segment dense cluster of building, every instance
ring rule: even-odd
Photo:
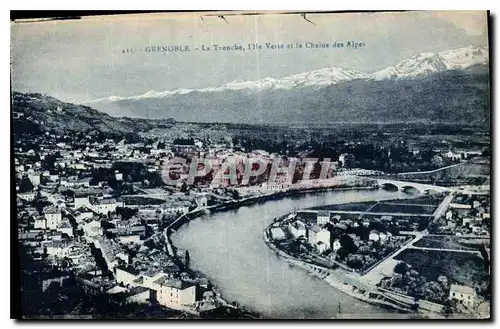
[[[441,233],[454,234],[458,236],[488,236],[491,228],[490,207],[490,195],[478,195],[458,194],[455,195],[448,208],[444,216],[440,220],[437,225],[432,227],[432,230],[437,233]]]
[[[396,250],[407,238],[394,235],[384,228],[376,229],[369,219],[356,219],[326,211],[299,212],[290,214],[282,223],[282,227],[286,232],[283,236],[289,235],[293,239],[302,242],[304,246],[308,246],[303,250],[314,253],[318,257],[322,257],[331,262],[347,263],[357,270],[370,266],[387,253]]]
[[[149,186],[147,181],[137,182],[123,177],[123,172],[115,169],[114,164],[121,162],[134,165],[141,163],[140,169],[156,174],[162,165],[151,160],[160,157],[157,147],[154,152],[143,153],[140,144],[115,143],[109,140],[103,143],[84,142],[86,146],[83,150],[62,142],[41,144],[40,150],[24,152],[20,149],[16,150],[16,175],[18,230],[19,241],[33,261],[44,265],[48,269],[37,275],[40,280],[40,290],[45,291],[52,283],[61,286],[74,281],[90,294],[103,293],[125,297],[126,302],[158,304],[168,308],[198,314],[215,310],[223,304],[219,295],[211,290],[206,279],[193,276],[186,263],[181,260],[172,249],[165,234],[165,228],[170,222],[194,209],[206,207],[211,197],[209,193],[198,190],[189,192],[181,191],[179,187],[155,188]],[[95,174],[101,170],[114,173],[102,178]],[[109,148],[112,144],[113,155],[109,155]],[[123,186],[132,186],[127,191]]]

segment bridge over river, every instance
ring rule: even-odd
[[[447,192],[453,190],[447,187],[426,184],[416,183],[414,182],[402,181],[387,179],[373,179],[376,180],[379,186],[383,188],[391,188],[405,191],[413,189],[417,190],[421,193],[432,192]]]

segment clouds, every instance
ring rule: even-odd
[[[420,52],[436,52],[471,44],[486,45],[486,12],[403,12],[392,13],[309,14],[308,18],[313,24],[296,15],[226,16],[227,23],[215,16],[206,16],[201,21],[199,13],[138,15],[98,17],[72,21],[54,21],[34,23],[13,23],[11,31],[12,47],[12,83],[15,90],[50,93],[65,100],[80,101],[105,97],[112,95],[128,96],[141,94],[149,90],[161,91],[182,88],[198,88],[218,86],[237,79],[254,80],[269,76],[280,77],[321,68],[335,66],[368,72],[382,69]],[[313,50],[309,49],[215,52],[192,51],[187,53],[148,53],[137,51],[131,54],[122,54],[122,48],[142,49],[152,45],[187,45],[194,50],[202,45],[262,43],[330,42],[354,40],[367,44],[361,49]]]
[[[450,22],[456,26],[457,28],[462,29],[469,35],[474,36],[478,36],[487,35],[487,25],[485,24],[487,17],[486,11],[440,11],[429,14],[438,19]]]

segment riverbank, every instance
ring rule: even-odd
[[[167,247],[169,254],[178,259],[183,257],[181,254],[177,255],[177,248],[171,240],[169,236],[186,223],[191,221],[208,213],[216,213],[228,211],[259,203],[263,203],[272,200],[277,200],[285,198],[307,194],[309,193],[314,194],[325,192],[340,191],[363,190],[374,190],[378,188],[371,186],[354,186],[338,185],[334,186],[317,188],[310,188],[299,190],[284,191],[253,196],[236,200],[232,200],[210,206],[197,208],[179,217],[174,221],[161,233],[166,239]],[[239,299],[237,304],[234,302],[230,303],[225,300],[223,304],[232,307],[239,307]],[[252,311],[251,313],[252,317],[265,318],[259,313]],[[220,298],[219,300],[223,299],[222,295],[215,286],[214,290]],[[183,249],[189,249],[189,246],[183,246]],[[204,273],[200,273],[203,277],[207,278]],[[240,308],[245,312],[246,308]],[[264,249],[267,246],[263,245]]]
[[[380,187],[374,186],[355,186],[337,185],[339,186],[319,187],[313,187],[301,189],[294,189],[252,196],[223,202],[215,205],[203,207],[198,207],[187,213],[182,215],[166,227],[163,234],[169,235],[169,229],[176,230],[187,222],[196,218],[206,213],[207,211],[212,212],[219,212],[233,210],[243,206],[248,206],[273,200],[313,193],[320,193],[334,191],[367,190],[375,190]]]
[[[356,279],[350,275],[351,273],[340,268],[334,269],[330,269],[295,258],[276,247],[271,240],[271,228],[277,223],[275,222],[265,229],[263,233],[263,239],[266,245],[281,258],[292,266],[297,267],[305,271],[310,275],[322,280],[341,292],[364,302],[374,305],[389,308],[395,311],[409,314],[412,313],[411,309],[402,305],[397,304],[380,298],[388,298],[376,289],[378,287],[371,287],[365,284],[360,289],[354,283],[349,283]],[[372,295],[375,297],[370,297]]]

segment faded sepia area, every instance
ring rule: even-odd
[[[300,14],[281,15],[277,14],[249,16],[237,15],[226,16],[224,20],[213,14],[202,13],[168,14],[150,14],[102,17],[90,17],[72,21],[54,21],[31,23],[13,23],[12,28],[13,89],[25,92],[38,91],[49,93],[64,101],[84,102],[112,96],[127,97],[142,95],[151,90],[158,92],[169,90],[217,87],[238,79],[252,81],[270,77],[278,79],[295,74],[330,67],[337,67],[370,73],[387,68],[422,52],[436,53],[469,45],[487,47],[488,41],[486,12],[423,12],[312,14],[306,15],[310,22],[302,18]],[[292,51],[242,52],[187,52],[146,54],[142,51],[125,57],[122,53],[122,49],[161,45],[184,45],[195,46],[217,44],[222,45],[245,44],[257,42],[276,44],[302,42],[345,42],[350,40],[367,43],[362,50],[321,51],[306,49]]]
[[[22,308],[19,313],[22,318],[247,319],[415,319],[490,319],[491,280],[490,273],[490,67],[487,11],[405,11],[346,13],[242,12],[156,13],[12,21],[11,26],[11,73],[16,195]]]

